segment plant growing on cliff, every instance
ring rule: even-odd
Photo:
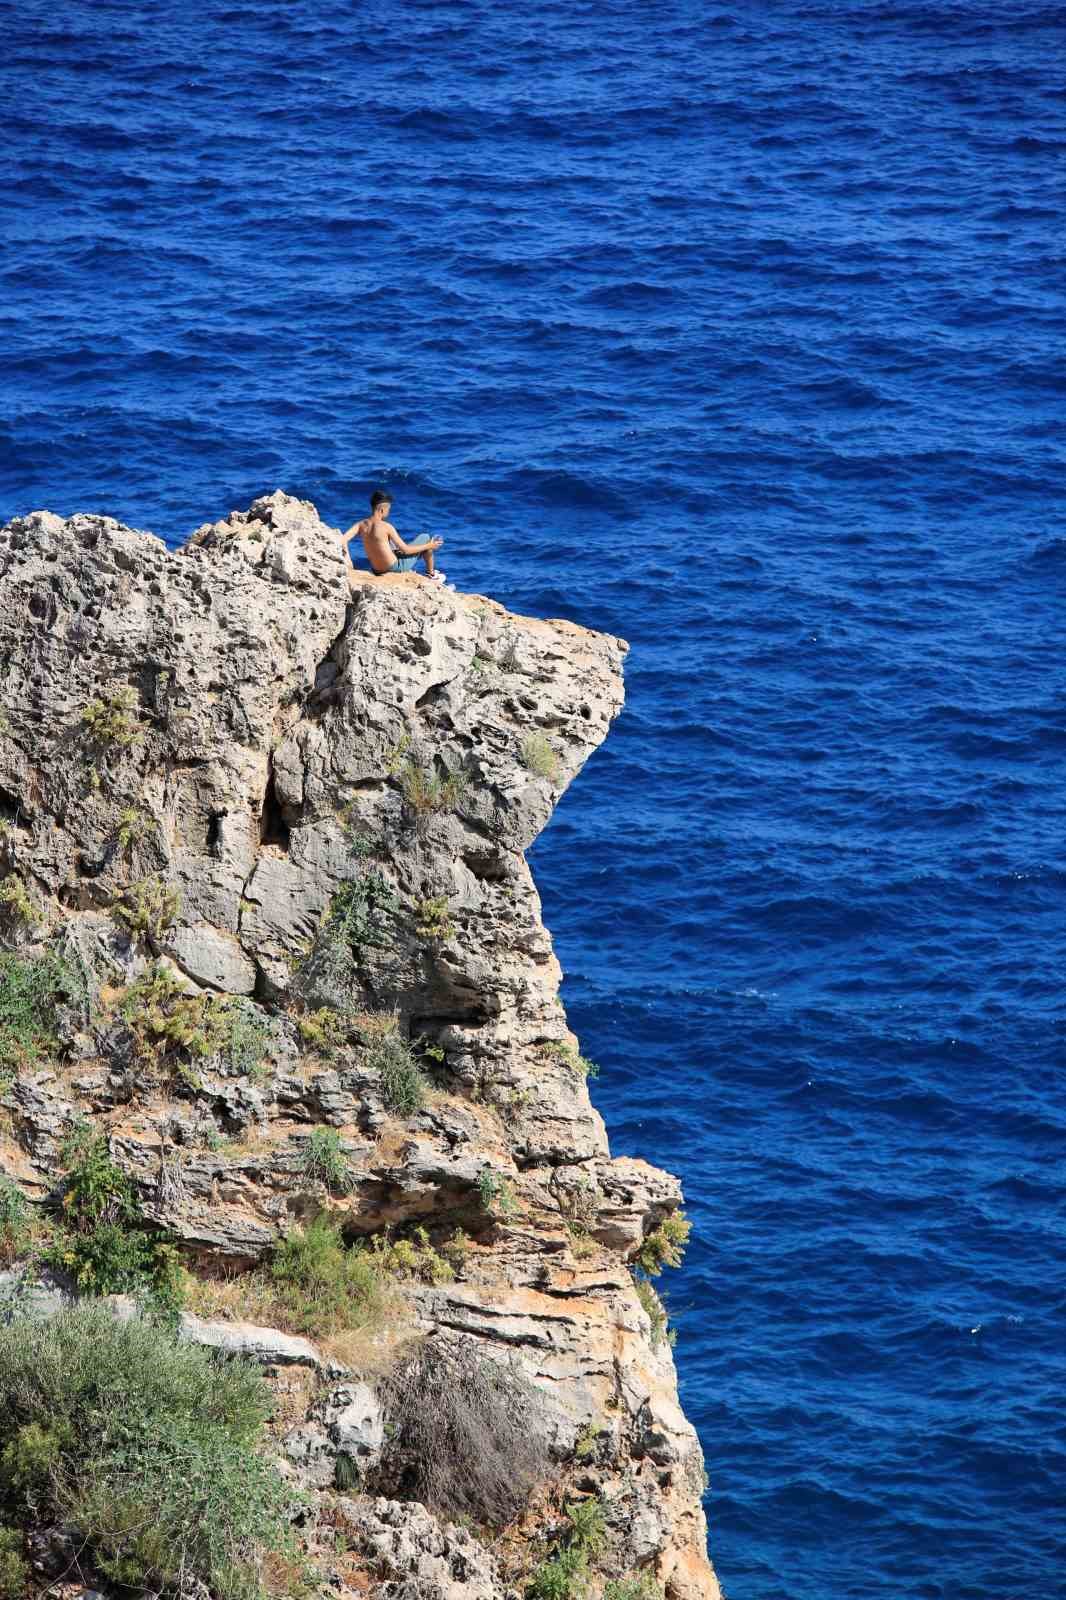
[[[8,1266],[28,1255],[40,1241],[42,1232],[39,1221],[22,1192],[9,1177],[3,1174],[0,1178],[0,1265]]]
[[[133,1033],[140,1058],[154,1065],[166,1065],[192,1089],[199,1083],[187,1062],[226,1053],[232,1046],[234,1026],[239,1017],[234,1002],[227,996],[190,993],[166,966],[157,963],[123,993],[117,1008]]]
[[[56,1052],[59,1047],[56,1031],[60,1006],[80,993],[83,986],[71,964],[52,949],[38,956],[22,957],[11,954],[0,954],[0,1067],[21,1068]]]
[[[582,1054],[574,1046],[562,1041],[546,1041],[540,1045],[540,1053],[544,1056],[558,1060],[567,1066],[582,1078],[597,1078],[600,1073],[600,1068],[596,1063]]]
[[[651,1573],[646,1572],[636,1575],[631,1575],[615,1580],[608,1580],[603,1590],[603,1600],[664,1600],[664,1590]]]
[[[137,807],[127,806],[119,813],[118,824],[115,831],[115,837],[118,845],[122,852],[128,854],[151,833],[154,825],[151,817]]]
[[[506,1218],[512,1216],[518,1207],[512,1183],[509,1179],[500,1176],[490,1167],[486,1167],[479,1174],[477,1180],[478,1195],[482,1208],[495,1216]]]
[[[297,1031],[302,1041],[316,1054],[328,1060],[347,1044],[351,1031],[350,1018],[326,1006],[304,1014],[297,1018]]]
[[[550,1557],[533,1571],[526,1593],[530,1600],[578,1600],[586,1594],[591,1566],[602,1552],[606,1541],[606,1527],[603,1503],[598,1498],[566,1504],[565,1510],[568,1526]]]
[[[656,1348],[665,1340],[672,1345],[676,1342],[676,1330],[670,1327],[667,1311],[662,1299],[655,1288],[648,1279],[634,1274],[634,1286],[639,1302],[649,1319],[650,1327],[650,1341],[652,1348]]]
[[[551,1469],[544,1422],[535,1391],[513,1368],[481,1358],[466,1342],[453,1342],[439,1337],[426,1342],[392,1372],[384,1391],[388,1441],[382,1465],[382,1486],[403,1485],[403,1497],[414,1499],[450,1521],[466,1518],[481,1526],[501,1527],[527,1506],[532,1495]]]
[[[355,1183],[355,1177],[336,1130],[328,1127],[317,1127],[311,1130],[302,1152],[301,1164],[304,1175],[312,1184],[321,1186],[326,1192],[341,1195],[350,1193]]]
[[[460,803],[468,787],[468,775],[460,769],[450,772],[440,772],[432,764],[426,767],[409,758],[399,768],[400,787],[405,801],[417,819],[423,819],[434,813],[452,810]]]
[[[11,873],[0,882],[0,910],[10,921],[28,928],[43,922],[42,914],[31,898],[22,879]]]
[[[112,915],[128,932],[134,940],[146,942],[150,945],[159,945],[167,929],[173,925],[180,911],[181,899],[180,892],[171,888],[159,877],[150,877],[128,887],[120,900],[111,907]]]
[[[535,732],[525,736],[520,746],[519,754],[522,765],[533,774],[551,782],[557,781],[560,770],[560,758],[543,733]]]
[[[127,1291],[146,1293],[164,1308],[175,1309],[181,1300],[180,1269],[174,1249],[149,1231],[128,1175],[111,1159],[107,1138],[79,1128],[64,1146],[63,1156],[68,1164],[56,1239],[44,1255],[49,1264],[70,1272],[81,1291],[95,1296]]]
[[[683,1212],[679,1210],[668,1214],[656,1228],[646,1236],[635,1258],[636,1264],[650,1276],[658,1276],[665,1267],[677,1268],[681,1265],[692,1225]]]
[[[395,1026],[391,1030],[383,1033],[372,1041],[366,1057],[366,1066],[379,1075],[383,1100],[388,1109],[407,1116],[424,1105],[428,1084],[408,1044]]]
[[[453,932],[453,925],[450,918],[448,897],[446,895],[421,899],[416,906],[416,933],[419,938],[430,943],[437,943],[450,938]]]
[[[304,1228],[295,1228],[279,1245],[269,1269],[271,1289],[291,1330],[319,1337],[372,1324],[382,1315],[386,1299],[382,1274],[367,1249],[346,1247],[339,1225],[322,1214]]]
[[[130,686],[123,686],[110,694],[92,700],[82,712],[80,718],[90,758],[97,762],[113,750],[126,750],[141,737],[142,731],[137,718],[138,698],[136,691]]]
[[[19,1317],[0,1329],[0,1461],[8,1519],[28,1531],[65,1523],[77,1527],[86,1557],[105,1580],[123,1589],[180,1596],[210,1592],[215,1600],[259,1600],[265,1593],[264,1569],[270,1551],[293,1558],[291,1523],[297,1498],[260,1451],[271,1403],[265,1382],[251,1366],[177,1340],[163,1329],[141,1321],[121,1323],[100,1308],[80,1306],[46,1321]],[[22,1541],[6,1540],[7,1578],[17,1580]]]

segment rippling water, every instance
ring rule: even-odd
[[[732,1600],[1043,1600],[1066,1593],[1063,984],[1066,963],[1064,369],[1065,12],[1036,0],[596,3],[212,4],[16,0],[0,6],[5,41],[0,509],[104,510],[170,539],[276,485],[314,499],[330,521],[353,521],[372,482],[392,483],[401,531],[443,531],[450,576],[520,609],[569,616],[630,638],[629,707],[534,854],[583,1047],[604,1066],[596,1091],[618,1151],[636,1151],[682,1171],[697,1236],[672,1292],[684,1396],[709,1456],[711,1546]]]

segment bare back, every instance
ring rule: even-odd
[[[362,520],[352,531],[361,537],[368,562],[375,573],[382,574],[396,564],[396,556],[392,546],[392,537],[397,534],[392,524],[369,517]]]

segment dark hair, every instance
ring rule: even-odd
[[[370,506],[373,511],[383,504],[391,504],[392,496],[388,490],[383,488],[375,488],[370,495]]]

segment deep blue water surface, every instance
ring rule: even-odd
[[[172,540],[276,485],[315,500],[329,521],[354,521],[373,482],[388,479],[401,532],[442,531],[450,576],[522,610],[569,616],[630,638],[629,707],[534,854],[574,1024],[604,1072],[595,1090],[616,1146],[680,1170],[697,1231],[673,1288],[684,1395],[709,1457],[711,1547],[732,1600],[1047,1600],[1066,1594],[1064,1193],[1066,601],[1065,10],[1036,0],[620,0],[229,3],[22,0],[2,5],[1,509],[104,510]]]

